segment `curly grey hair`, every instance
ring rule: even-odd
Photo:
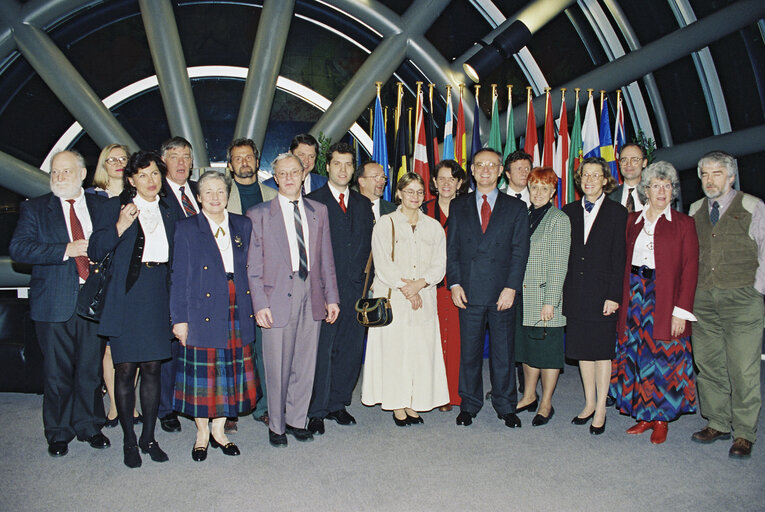
[[[230,193],[231,188],[232,184],[231,179],[227,174],[224,174],[215,170],[208,170],[203,173],[199,179],[197,183],[198,190],[201,192],[202,186],[208,181],[217,179],[223,182],[226,188],[227,197]]]
[[[680,184],[677,171],[671,163],[664,161],[657,161],[648,166],[642,173],[640,182],[637,186],[637,190],[640,200],[643,204],[647,204],[647,196],[646,191],[651,185],[652,180],[657,179],[670,181],[672,185],[672,201],[675,201],[679,195],[680,189]]]
[[[721,164],[726,168],[728,177],[734,177],[737,173],[737,162],[735,158],[729,154],[722,151],[713,151],[704,155],[699,161],[697,167],[697,173],[699,178],[701,178],[702,167],[706,164]]]

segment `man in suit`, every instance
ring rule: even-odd
[[[642,211],[644,205],[642,203],[637,192],[637,186],[641,179],[642,173],[648,164],[644,148],[640,145],[636,143],[628,143],[623,146],[620,151],[618,160],[620,169],[624,183],[616,188],[609,196],[609,198],[620,203],[627,208],[628,212]]]
[[[497,182],[502,171],[501,154],[491,149],[484,148],[475,155],[471,166],[477,191],[457,198],[452,202],[447,239],[447,277],[454,304],[459,308],[461,347],[459,390],[462,403],[456,421],[458,425],[470,425],[483,404],[482,368],[484,340],[487,322],[489,331],[492,404],[499,417],[509,428],[520,427],[521,423],[516,414],[517,396],[514,359],[515,301],[516,292],[521,289],[529,250],[529,231],[527,211],[523,202],[514,197],[499,193]]]
[[[161,158],[167,169],[167,174],[163,182],[163,188],[167,202],[174,211],[178,220],[198,214],[200,210],[196,197],[198,193],[196,182],[189,180],[191,169],[193,165],[192,146],[186,139],[177,136],[169,139],[161,145]],[[176,372],[176,363],[181,345],[176,339],[171,344],[171,351],[172,357],[161,364],[161,394],[158,415],[162,429],[167,432],[181,432],[181,424],[172,406]]]
[[[228,166],[227,167],[233,178],[233,182],[227,205],[227,210],[232,213],[243,214],[251,207],[264,202],[269,201],[277,196],[277,191],[260,183],[258,177],[260,152],[252,139],[240,138],[233,141],[229,146],[227,153]]]
[[[705,444],[721,439],[729,439],[733,430],[734,440],[728,455],[734,458],[749,458],[754,444],[762,402],[760,384],[765,284],[765,204],[760,198],[732,189],[737,173],[737,162],[730,154],[714,150],[701,158],[698,164],[698,174],[706,197],[692,204],[689,213],[694,219],[699,242],[699,272],[693,312],[698,321],[693,331],[694,360],[698,369],[697,380],[701,415],[709,421],[704,428],[691,436],[694,441]]]
[[[87,255],[88,239],[92,231],[92,219],[104,198],[94,194],[85,194],[81,185],[87,174],[83,157],[74,150],[58,152],[51,160],[50,179],[51,193],[21,203],[20,216],[9,249],[12,260],[33,265],[30,289],[30,316],[35,323],[36,333],[43,355],[44,372],[43,421],[50,456],[62,456],[68,454],[68,443],[76,436],[79,441],[87,441],[93,448],[107,448],[111,443],[101,432],[105,419],[101,388],[104,341],[96,335],[98,324],[79,317],[75,311],[79,292],[90,271]]]
[[[354,174],[354,150],[349,144],[340,142],[330,146],[327,157],[328,185],[306,196],[323,204],[327,207],[341,309],[338,321],[332,324],[326,323],[321,326],[312,397],[308,412],[309,419],[308,430],[314,434],[324,434],[324,418],[331,419],[342,425],[356,424],[356,419],[345,409],[351,402],[352,393],[361,369],[363,350],[364,329],[356,320],[354,305],[363,292],[364,271],[371,249],[371,235],[374,222],[369,200],[348,186]]]
[[[319,145],[316,139],[309,134],[299,134],[294,137],[290,145],[289,151],[301,160],[304,170],[302,193],[305,195],[324,186],[327,182],[327,177],[311,172],[315,169],[315,164],[319,149]],[[276,180],[272,177],[265,181],[264,184],[274,189],[279,188]]]
[[[312,393],[321,320],[334,324],[339,314],[339,299],[327,210],[323,204],[301,196],[303,165],[295,155],[283,152],[271,164],[280,190],[277,199],[253,207],[245,214],[252,220],[253,228],[248,257],[248,275],[256,322],[262,328],[265,377],[268,390],[269,442],[276,447],[284,447],[287,443],[286,432],[299,441],[309,441],[314,437],[305,427]]]
[[[522,150],[518,150],[508,155],[504,165],[504,182],[500,188],[500,191],[524,201],[528,209],[530,203],[529,192],[527,188],[528,177],[531,171],[533,163],[532,156]]]
[[[387,181],[383,167],[379,164],[372,161],[368,161],[357,168],[355,175],[358,186],[359,192],[371,202],[375,223],[381,215],[385,215],[396,210],[396,205],[382,198]]]

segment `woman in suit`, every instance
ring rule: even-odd
[[[677,170],[667,162],[659,161],[644,170],[637,189],[641,201],[645,206],[643,211],[629,214],[626,234],[627,254],[624,272],[624,290],[617,331],[619,335],[613,368],[611,390],[620,411],[637,419],[637,423],[627,430],[627,434],[639,434],[652,429],[651,442],[658,445],[667,439],[668,423],[682,414],[695,412],[695,385],[690,340],[691,322],[696,320],[692,312],[698,275],[698,239],[693,218],[671,209],[671,205],[680,188]]]
[[[396,201],[401,205],[395,212],[381,217],[375,225],[372,235],[372,249],[375,268],[374,289],[377,296],[389,296],[393,312],[393,322],[385,327],[369,328],[361,394],[362,403],[370,406],[380,403],[383,409],[392,410],[394,422],[401,427],[424,422],[418,411],[428,411],[449,402],[449,394],[439,332],[439,322],[436,303],[436,285],[444,278],[446,263],[446,244],[444,231],[438,222],[420,211],[424,195],[424,180],[416,173],[408,173],[397,182]]]
[[[98,334],[109,338],[115,369],[115,393],[118,416],[124,435],[124,463],[132,469],[141,465],[139,448],[157,462],[167,461],[168,457],[155,441],[154,432],[160,395],[160,362],[170,357],[169,280],[169,263],[176,216],[160,195],[165,166],[156,153],[139,151],[131,156],[124,171],[124,189],[120,196],[108,200],[94,223],[94,231],[89,241],[88,254],[91,260],[100,261],[109,253],[112,258],[110,272]],[[144,419],[140,440],[136,440],[132,418],[135,402],[135,376],[140,367],[141,375],[140,395]]]
[[[449,403],[438,408],[445,412],[451,410],[453,405],[459,406],[461,402],[458,391],[459,378],[460,348],[459,318],[458,311],[451,298],[451,294],[444,279],[437,286],[437,302],[442,348],[449,390]],[[431,193],[437,197],[423,204],[423,209],[427,215],[439,221],[444,230],[448,231],[447,223],[449,214],[449,206],[452,200],[460,194],[467,191],[466,173],[455,160],[443,160],[436,165],[435,174],[430,185]]]
[[[516,361],[523,363],[525,385],[524,394],[517,406],[516,412],[539,409],[532,421],[533,426],[545,425],[553,416],[552,396],[561,370],[564,365],[564,328],[566,320],[562,313],[562,290],[567,271],[571,237],[570,221],[565,214],[553,206],[552,200],[556,192],[558,178],[552,167],[534,168],[527,179],[531,204],[529,212],[530,249],[521,295],[522,303],[516,322]],[[543,398],[538,403],[536,386],[541,374]]]
[[[230,183],[217,171],[207,171],[198,181],[198,200],[203,214],[181,219],[176,226],[174,244],[170,306],[173,332],[182,345],[179,356],[173,405],[175,411],[195,418],[197,434],[191,454],[194,461],[206,460],[208,443],[232,456],[241,454],[238,447],[227,439],[224,430],[226,418],[249,412],[255,407],[257,391],[252,343],[255,339],[255,324],[246,271],[251,225],[249,218],[226,211]]]
[[[566,317],[566,357],[578,360],[585,396],[585,407],[571,422],[577,425],[585,425],[591,418],[590,433],[596,435],[605,432],[606,416],[606,403],[616,338],[616,312],[622,297],[625,250],[625,231],[627,210],[621,205],[605,196],[617,186],[605,160],[599,157],[591,157],[584,160],[574,178],[575,184],[583,193],[583,200],[570,203],[562,208],[571,221],[571,244],[568,269],[563,291],[563,313]]]

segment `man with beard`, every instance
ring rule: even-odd
[[[233,178],[233,182],[229,196],[227,210],[232,213],[243,214],[251,207],[274,198],[278,195],[277,191],[260,183],[258,179],[259,161],[260,154],[256,145],[252,139],[240,138],[233,141],[230,145],[227,152],[228,168]]]
[[[640,182],[642,174],[648,163],[643,147],[636,143],[628,143],[623,146],[620,151],[618,160],[621,173],[624,181],[622,185],[618,186],[609,196],[609,198],[620,203],[627,208],[628,212],[642,211],[643,205],[637,192],[637,187]]]
[[[79,441],[87,441],[93,448],[107,448],[111,443],[101,432],[105,417],[101,391],[102,365],[105,343],[96,335],[98,324],[79,317],[75,311],[79,292],[90,271],[87,255],[88,239],[92,231],[92,218],[105,198],[95,194],[85,194],[81,186],[87,174],[83,157],[75,151],[63,151],[56,154],[51,161],[50,180],[51,193],[23,202],[17,226],[9,247],[12,260],[33,265],[30,289],[30,316],[35,323],[36,333],[43,355],[44,374],[43,423],[50,456],[65,456],[68,452],[68,443],[76,436]]]
[[[765,282],[765,205],[761,199],[732,189],[737,173],[737,161],[730,155],[720,151],[713,151],[703,156],[698,164],[698,174],[706,197],[692,204],[689,214],[694,218],[699,242],[699,273],[693,311],[698,320],[693,332],[693,353],[698,372],[697,383],[701,415],[709,421],[704,428],[692,435],[692,440],[704,444],[731,437],[732,428],[734,441],[729,451],[730,458],[749,458],[756,434],[761,405],[760,374],[762,349]]]
[[[382,215],[385,215],[396,210],[396,205],[382,198],[387,181],[382,165],[370,160],[358,167],[355,174],[359,192],[371,202],[372,210],[375,221]]]

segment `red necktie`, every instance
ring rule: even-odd
[[[71,232],[73,241],[85,239],[82,226],[75,212],[74,207],[75,200],[73,199],[66,200],[70,205],[69,215]],[[88,258],[84,256],[77,256],[75,260],[79,276],[82,280],[87,280],[89,273],[89,265]]]
[[[197,212],[188,196],[186,195],[184,189],[186,188],[182,185],[179,189],[181,193],[181,201],[186,217],[190,217],[197,214]]]
[[[491,209],[489,204],[487,200],[487,195],[482,195],[483,201],[481,208],[481,228],[484,234],[488,226],[491,214]]]
[[[345,213],[347,212],[347,209],[344,202],[344,195],[345,194],[341,193],[339,195],[339,204],[344,214]]]

